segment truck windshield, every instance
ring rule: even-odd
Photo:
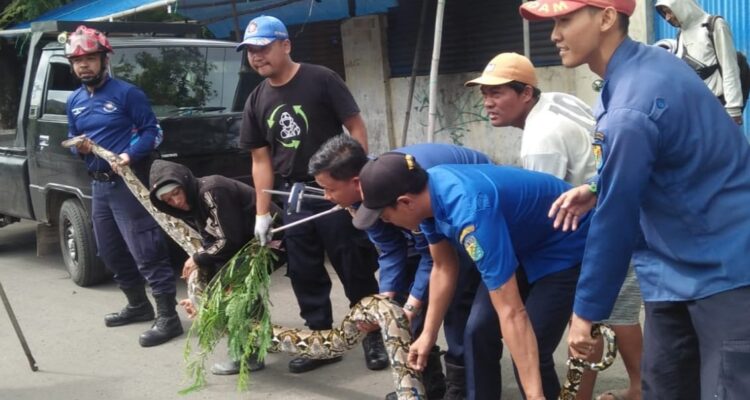
[[[111,57],[112,73],[116,77],[137,85],[145,92],[157,117],[170,117],[200,113],[231,111],[233,101],[237,87],[242,54],[229,47],[153,47],[151,48],[118,48]]]

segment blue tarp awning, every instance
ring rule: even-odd
[[[116,1],[108,0],[77,0],[64,6],[47,12],[35,19],[18,24],[7,28],[7,30],[19,30],[29,28],[32,22],[47,21],[55,20],[66,21],[106,20],[112,18],[116,18],[158,7],[164,6],[165,7],[169,4],[175,3],[176,0],[163,0],[159,1],[149,0],[120,0]]]
[[[353,10],[350,10],[349,0],[206,0],[178,0],[175,10],[179,14],[201,22],[219,38],[229,38],[235,26],[234,13],[237,15],[239,31],[242,33],[251,19],[263,14],[276,16],[287,25],[294,25],[321,21],[345,19],[350,17],[380,13],[386,13],[388,9],[397,5],[398,0],[355,0]]]
[[[262,14],[272,15],[280,19],[287,25],[292,25],[330,20],[338,20],[356,16],[388,12],[389,8],[397,6],[398,0],[354,0],[350,11],[350,0],[158,0],[76,0],[69,4],[47,12],[33,20],[23,22],[0,31],[0,36],[28,32],[31,22],[48,21],[104,21],[118,18],[155,8],[172,6],[173,11],[183,16],[197,21],[207,26],[217,38],[230,38],[232,32],[235,28],[235,15],[238,29],[241,33],[251,19]]]

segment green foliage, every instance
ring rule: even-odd
[[[0,14],[0,27],[4,27],[13,24],[36,18],[45,12],[69,3],[72,1],[70,0],[13,0]]]
[[[229,352],[232,359],[241,361],[238,383],[238,390],[246,390],[249,379],[248,358],[255,353],[260,361],[265,358],[272,339],[272,327],[270,317],[270,304],[269,293],[270,275],[275,257],[267,247],[260,246],[254,238],[240,250],[220,271],[207,286],[204,292],[198,315],[189,332],[184,353],[188,374],[194,383],[179,393],[184,394],[200,389],[206,384],[205,373],[205,362],[223,336],[227,334]],[[193,353],[192,342],[193,337],[197,338],[197,354]]]

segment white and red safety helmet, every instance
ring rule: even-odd
[[[72,33],[68,36],[65,42],[64,55],[68,58],[77,57],[89,54],[114,52],[106,36],[97,30],[81,25]]]

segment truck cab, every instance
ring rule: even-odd
[[[184,24],[84,23],[106,33],[114,50],[109,63],[110,76],[133,83],[145,92],[163,131],[163,140],[153,157],[167,159],[187,165],[196,176],[219,174],[250,183],[251,165],[249,152],[238,149],[239,130],[244,102],[249,90],[262,79],[248,67],[241,53],[235,51],[235,43],[186,37],[198,28]],[[66,265],[75,283],[82,286],[94,285],[107,275],[97,256],[91,221],[91,181],[82,160],[60,145],[68,136],[66,105],[68,96],[81,85],[73,75],[57,36],[62,31],[71,32],[82,23],[55,21],[32,25],[32,36],[19,112],[16,136],[0,141],[0,201],[0,226],[23,219],[38,220],[37,239],[39,249],[59,245]]]

